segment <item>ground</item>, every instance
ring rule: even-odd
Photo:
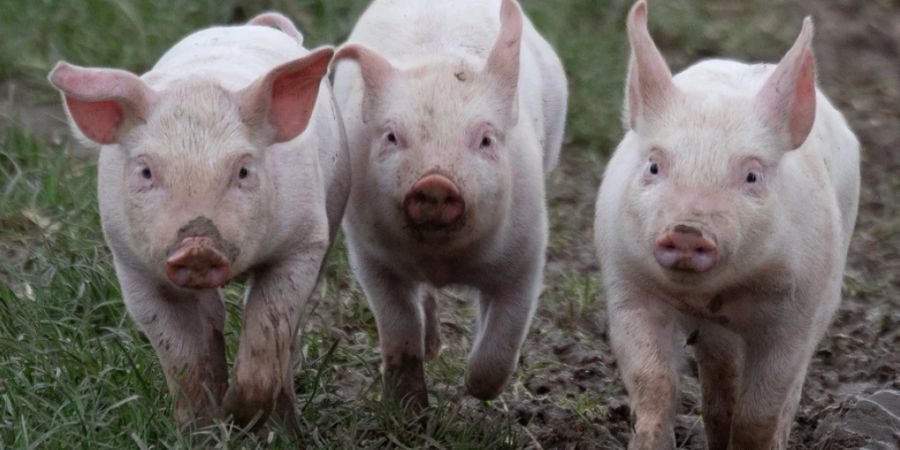
[[[514,377],[498,401],[481,403],[466,395],[461,378],[471,337],[473,307],[465,291],[447,291],[440,297],[444,352],[427,366],[432,406],[425,420],[405,419],[380,405],[377,339],[373,318],[348,268],[343,243],[337,244],[303,326],[295,368],[302,436],[298,442],[274,423],[253,434],[223,422],[206,429],[180,433],[171,422],[171,402],[152,349],[128,319],[100,232],[96,208],[95,156],[69,139],[57,101],[43,78],[57,58],[85,65],[110,65],[142,72],[181,35],[204,25],[242,21],[263,9],[281,9],[296,20],[312,45],[342,41],[366,2],[362,0],[230,1],[57,1],[11,0],[0,5],[0,260],[0,448],[295,448],[513,448],[624,449],[630,432],[628,403],[608,343],[604,296],[591,241],[593,204],[604,164],[622,133],[619,120],[626,55],[623,24],[630,0],[524,1],[524,7],[562,56],[573,90],[562,164],[547,179],[552,235],[541,303]],[[900,3],[896,0],[652,1],[651,30],[675,72],[707,56],[776,62],[793,41],[804,15],[813,15],[820,86],[846,116],[862,142],[863,185],[859,216],[844,283],[844,301],[812,362],[791,437],[791,449],[858,449],[865,441],[842,422],[863,396],[881,389],[900,389],[900,151]],[[696,385],[688,364],[676,432],[679,448],[705,449]],[[240,287],[228,286],[228,354],[233,357],[240,323]],[[900,448],[900,430],[894,430],[894,448]]]

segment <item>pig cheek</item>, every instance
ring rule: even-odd
[[[264,237],[272,235],[271,224],[275,211],[272,199],[274,195],[266,195],[269,187],[263,184],[258,191],[242,195],[232,199],[228,204],[223,207],[215,222],[224,241],[238,249],[237,256],[232,263],[232,272],[236,275],[245,271],[261,252]]]
[[[165,260],[165,250],[168,244],[167,240],[175,236],[175,228],[168,225],[166,218],[172,216],[166,213],[165,205],[160,202],[158,192],[150,195],[136,197],[131,195],[126,201],[126,213],[129,225],[129,236],[131,247],[148,268],[155,270],[162,274],[163,261]]]

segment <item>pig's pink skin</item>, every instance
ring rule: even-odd
[[[635,429],[629,449],[672,448],[678,377],[676,370],[687,339],[699,364],[704,400],[704,418],[710,448],[785,449],[809,360],[838,305],[845,260],[856,217],[859,188],[859,144],[842,116],[814,86],[815,73],[811,47],[812,25],[808,18],[796,43],[779,65],[751,65],[719,59],[695,64],[673,78],[646,30],[646,3],[638,1],[628,18],[633,55],[627,90],[625,120],[628,131],[607,166],[596,206],[595,238],[608,298],[611,343],[630,397]],[[714,266],[700,259],[684,263],[706,270],[674,270],[671,255],[660,253],[677,230],[690,232],[688,242],[717,253]]]
[[[68,108],[75,134],[88,142],[101,143],[98,187],[103,231],[112,253],[128,311],[155,348],[175,399],[175,416],[180,425],[225,414],[245,422],[259,414],[263,422],[278,404],[280,414],[289,420],[294,416],[291,353],[300,313],[315,284],[323,259],[338,229],[349,192],[349,160],[343,127],[327,80],[322,79],[332,51],[309,52],[291,35],[263,26],[211,27],[188,36],[167,52],[151,71],[138,78],[124,72],[102,69],[92,72],[61,64],[50,78],[70,98],[111,113],[105,116],[79,116],[81,112]],[[181,289],[167,279],[168,261],[200,264],[218,254],[226,258],[230,277],[251,277],[233,378],[229,384],[223,344],[224,308],[217,289]],[[182,260],[199,239],[214,248],[199,261]],[[208,284],[220,284],[222,273],[210,272]],[[99,74],[125,80],[107,84]],[[301,78],[279,78],[278,73],[297,73]],[[119,106],[91,102],[105,97]],[[275,97],[276,89],[286,89],[287,95]],[[151,180],[144,177],[144,168],[152,170]],[[171,275],[180,282],[177,266]]]
[[[422,306],[427,286],[468,285],[479,292],[479,323],[467,370],[466,385],[474,396],[485,399],[497,397],[515,367],[540,291],[547,233],[543,175],[555,166],[561,144],[567,97],[565,76],[557,56],[512,1],[465,0],[453,2],[390,1],[376,0],[360,19],[347,43],[336,54],[335,94],[346,122],[352,157],[353,186],[344,225],[353,268],[364,289],[377,321],[388,397],[411,397],[418,406],[426,402],[422,363],[435,341],[434,308]],[[431,215],[410,199],[419,183],[432,175],[448,181],[461,196],[440,213],[448,228],[414,226],[408,217]]]

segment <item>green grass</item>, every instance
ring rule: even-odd
[[[380,394],[376,328],[361,291],[351,277],[342,242],[334,249],[301,333],[296,359],[295,378],[303,441],[298,443],[275,424],[266,425],[260,434],[249,434],[224,422],[184,434],[173,424],[171,399],[152,348],[127,317],[100,229],[96,198],[96,168],[93,160],[73,157],[70,142],[51,143],[16,125],[2,130],[0,153],[0,448],[290,448],[298,445],[315,448],[522,448],[529,439],[501,403],[466,408],[448,398],[461,387],[465,361],[465,345],[453,345],[427,368],[434,404],[424,425],[414,417],[405,419],[377,401]],[[5,0],[0,3],[0,78],[23,86],[27,105],[58,102],[44,77],[59,58],[81,65],[122,67],[139,73],[147,70],[164,51],[189,32],[209,25],[243,21],[263,10],[277,9],[294,18],[306,37],[307,47],[343,41],[368,0],[159,0]],[[565,152],[583,152],[596,173],[621,135],[620,110],[627,55],[622,25],[631,1],[568,0],[562,1],[527,0],[524,8],[563,57],[572,90]],[[708,23],[710,9],[686,0],[653,3],[652,27],[663,47],[701,48],[710,55],[734,50],[752,38]],[[574,330],[583,316],[594,309],[602,288],[589,274],[574,273],[549,281],[542,308],[556,327]],[[229,316],[226,338],[229,358],[233,357],[240,325],[240,285],[226,290]],[[771,60],[781,53],[796,30],[789,28],[772,36],[751,55]],[[566,404],[584,421],[601,420],[607,410],[595,396]],[[701,55],[677,53],[672,60],[674,70]],[[471,322],[471,306],[455,306],[456,313],[464,317],[460,330]],[[554,240],[556,247],[585,243],[579,235]],[[466,331],[452,330],[451,338],[466,345]],[[510,385],[522,384],[521,372]],[[567,219],[553,214],[555,225]]]

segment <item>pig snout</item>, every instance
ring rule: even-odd
[[[655,260],[664,268],[702,273],[711,270],[716,264],[718,257],[718,250],[714,239],[696,227],[684,224],[678,224],[657,239],[654,251]]]
[[[415,227],[437,229],[449,228],[459,223],[465,211],[465,203],[455,183],[442,175],[427,175],[416,182],[406,195],[403,204],[406,217],[409,223]]]
[[[229,279],[230,265],[229,261],[216,247],[213,239],[206,237],[189,237],[182,240],[180,244],[171,253],[166,262],[166,277],[173,284],[179,287],[194,289],[202,289],[219,287],[225,284]]]

